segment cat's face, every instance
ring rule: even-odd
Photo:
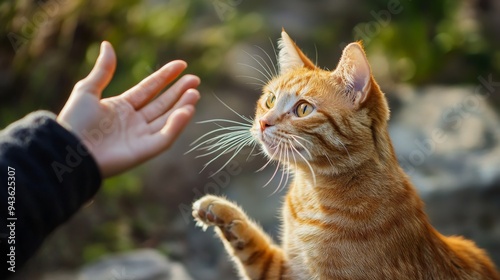
[[[377,118],[381,112],[383,120],[387,119],[387,109],[383,95],[370,93],[379,88],[372,80],[369,66],[361,46],[355,43],[347,46],[336,70],[332,71],[321,70],[312,64],[284,32],[280,45],[280,75],[269,82],[263,89],[263,94],[257,103],[255,120],[251,130],[253,135],[257,139],[265,153],[270,157],[284,164],[299,165],[310,164],[317,172],[335,172],[347,168],[352,168],[366,160],[375,147],[374,138],[374,122],[381,122]]]

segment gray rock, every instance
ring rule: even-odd
[[[474,88],[468,87],[445,87],[436,86],[418,90],[407,88],[401,88],[397,90],[401,105],[392,118],[389,128],[398,157],[404,169],[412,178],[415,184],[423,194],[438,190],[464,188],[473,186],[477,188],[487,188],[500,178],[500,121],[498,116],[489,105],[489,98],[474,93]]]
[[[452,87],[435,86],[417,90],[410,88],[401,88],[396,91],[400,106],[391,118],[390,131],[399,160],[422,196],[426,204],[426,210],[434,226],[444,235],[461,235],[473,240],[481,247],[486,249],[496,263],[500,265],[500,190],[500,118],[490,105],[489,97],[475,94],[473,87]]]
[[[105,257],[97,262],[84,267],[80,273],[79,280],[190,280],[192,279],[181,264],[169,261],[168,259],[156,251],[145,249]]]

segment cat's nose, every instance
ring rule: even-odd
[[[260,127],[262,133],[266,128],[273,126],[272,125],[268,120],[267,120],[263,118],[259,120],[260,124]]]

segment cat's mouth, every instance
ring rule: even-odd
[[[262,145],[268,154],[271,156],[278,150],[278,146],[280,146],[275,143],[275,141],[272,141],[266,137],[262,134],[260,134],[259,137],[259,139]]]
[[[284,139],[279,139],[270,137],[263,134],[259,134],[259,138],[260,142],[264,149],[270,157],[280,160],[281,156],[286,153],[290,155],[294,154],[302,154],[306,150],[302,147],[293,145],[292,141]]]

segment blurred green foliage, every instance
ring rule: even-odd
[[[86,262],[94,261],[104,254],[111,252],[117,252],[129,250],[136,247],[132,235],[132,231],[134,226],[133,217],[126,215],[123,210],[124,204],[128,202],[132,204],[140,205],[147,208],[147,203],[142,202],[140,198],[142,184],[139,178],[140,171],[129,172],[108,179],[103,183],[98,200],[101,203],[106,205],[105,213],[109,217],[107,221],[96,226],[93,230],[93,235],[90,240],[83,250],[83,260]]]
[[[376,35],[367,47],[369,51],[375,49],[383,50],[393,68],[392,73],[396,80],[417,84],[442,82],[453,83],[477,83],[478,74],[493,73],[498,73],[500,69],[498,38],[488,38],[481,21],[473,16],[480,17],[481,10],[478,6],[474,11],[473,1],[456,1],[452,0],[430,1],[409,1],[401,0],[400,5],[401,11],[397,14],[392,14],[391,22],[380,29],[380,34]],[[388,1],[383,0],[371,1],[371,9],[378,12],[388,9]],[[447,67],[458,67],[452,71]]]
[[[395,82],[407,82],[417,85],[432,83],[477,83],[476,78],[483,73],[500,73],[500,35],[491,31],[488,8],[481,6],[474,6],[471,1],[444,0],[428,1],[397,0],[402,9],[385,20],[376,19],[385,11],[392,0],[360,1],[301,1],[227,0],[120,0],[72,0],[20,1],[8,0],[0,3],[0,76],[0,126],[4,127],[34,110],[47,109],[57,112],[61,109],[75,83],[89,72],[97,56],[100,42],[106,39],[113,44],[117,53],[118,65],[114,79],[103,95],[110,96],[123,92],[170,60],[181,58],[189,61],[189,71],[202,77],[204,88],[216,91],[227,87],[229,74],[224,64],[228,52],[239,43],[258,44],[264,47],[269,46],[269,38],[275,41],[283,25],[309,54],[315,51],[311,46],[316,45],[322,67],[337,60],[341,50],[340,43],[364,38],[355,31],[362,30],[370,34],[364,42],[370,57],[382,57],[381,65],[386,64],[387,75]],[[95,202],[97,206],[91,214],[100,215],[85,221],[89,227],[81,230],[87,232],[88,242],[70,247],[78,254],[68,261],[69,266],[94,260],[105,253],[127,250],[143,246],[144,237],[153,235],[157,227],[152,221],[168,216],[159,205],[152,205],[142,198],[141,171],[134,171],[106,181]]]

